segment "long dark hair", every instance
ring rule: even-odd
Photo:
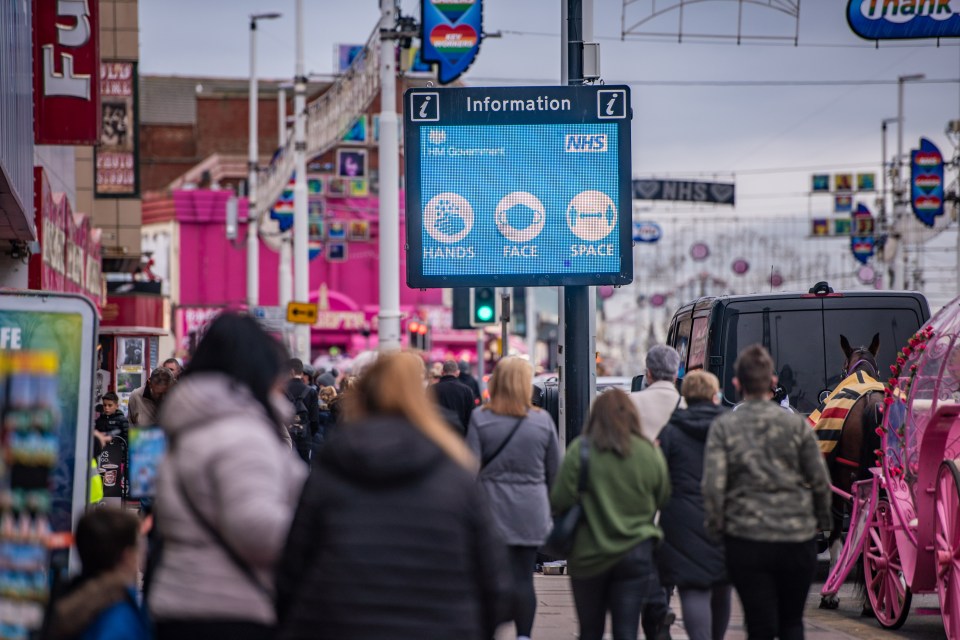
[[[227,375],[238,384],[248,389],[259,404],[263,407],[271,421],[279,428],[281,421],[269,399],[270,392],[282,375],[288,356],[286,350],[279,342],[264,331],[252,317],[231,312],[220,315],[211,323],[180,379],[188,379],[193,375],[208,372],[214,372]]]
[[[629,396],[619,389],[612,389],[596,397],[584,434],[599,451],[611,451],[622,458],[630,454],[631,447],[631,434],[646,439],[641,430],[639,414]]]

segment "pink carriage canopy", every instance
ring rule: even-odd
[[[960,438],[955,432],[948,438],[945,451],[935,459],[925,460],[921,454],[925,434],[937,410],[948,404],[960,405],[960,297],[943,308],[915,334],[899,354],[887,387],[883,433],[882,463],[886,490],[899,521],[907,526],[900,536],[905,536],[911,545],[917,545],[917,525],[918,483],[923,465],[932,465],[934,471],[944,459],[960,458]]]

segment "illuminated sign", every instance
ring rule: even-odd
[[[592,285],[630,283],[633,276],[630,141],[630,92],[628,86],[609,86],[440,89],[411,89],[404,95],[406,180],[407,284],[412,287]]]

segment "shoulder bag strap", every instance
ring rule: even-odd
[[[271,603],[275,600],[271,589],[262,583],[252,568],[232,547],[200,511],[190,498],[183,481],[182,475],[177,480],[178,493],[185,503],[193,516],[195,521],[205,530],[208,535],[218,546],[224,550],[231,561],[235,566],[261,594],[265,596]]]
[[[586,491],[588,482],[589,466],[589,441],[585,438],[581,438],[580,455],[580,465],[577,490],[578,492],[578,496]]]
[[[481,470],[489,465],[503,450],[512,439],[518,430],[523,421],[526,419],[526,414],[518,419],[514,426],[508,435],[493,453],[483,459],[481,463]]]

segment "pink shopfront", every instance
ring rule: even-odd
[[[246,294],[246,198],[239,198],[239,239],[232,243],[225,236],[226,204],[232,193],[228,191],[180,190],[165,198],[145,199],[143,207],[143,249],[153,254],[154,272],[169,283],[170,316],[177,354],[186,354],[206,323],[223,309],[244,307]],[[343,198],[330,203],[323,218],[328,235],[341,228],[345,235],[337,240],[346,250],[332,259],[324,246],[314,246],[318,253],[310,262],[310,300],[319,304],[318,320],[310,332],[314,358],[334,348],[351,355],[376,346],[379,285],[377,198]],[[434,328],[431,358],[462,357],[472,360],[475,354],[475,333],[449,330],[449,310],[443,307],[441,290],[416,291],[405,286],[402,276],[405,271],[405,252],[401,251],[401,309],[405,319],[414,318],[428,320]],[[260,240],[260,306],[278,305],[278,254]],[[401,234],[403,238],[403,216],[401,212]]]

